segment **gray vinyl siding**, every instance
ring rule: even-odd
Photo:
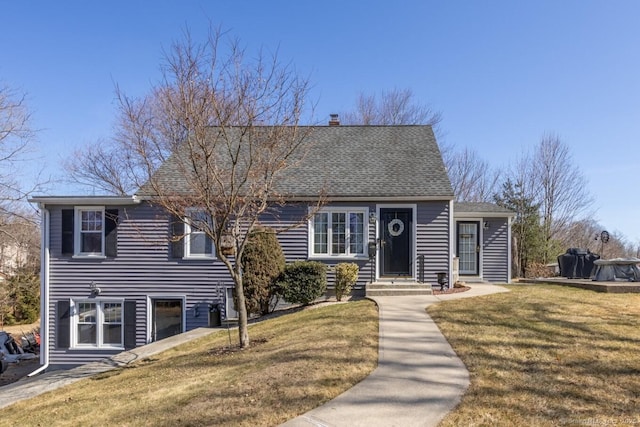
[[[63,300],[90,300],[90,283],[94,281],[101,290],[98,299],[114,298],[136,302],[135,346],[146,344],[149,339],[150,298],[157,297],[185,298],[185,329],[189,330],[208,325],[208,308],[213,304],[224,303],[226,289],[234,286],[225,266],[218,260],[194,260],[172,258],[170,240],[171,229],[170,216],[158,208],[143,203],[135,206],[120,207],[117,231],[117,257],[101,259],[81,259],[61,254],[62,209],[73,209],[73,206],[49,206],[50,218],[49,325],[50,364],[55,365],[69,364],[75,365],[97,360],[119,352],[119,350],[63,348],[56,348],[56,334],[57,302]],[[444,201],[419,203],[415,220],[417,230],[416,255],[425,255],[426,280],[435,283],[435,272],[449,270],[449,202]],[[286,206],[263,216],[260,222],[277,230],[277,236],[282,246],[287,262],[309,259],[309,226],[306,218],[309,207],[304,204]],[[329,258],[313,258],[332,267],[341,262],[355,262],[360,266],[360,271],[354,294],[362,294],[375,266],[368,258]],[[329,204],[328,207],[366,207],[370,213],[375,213],[377,205],[372,202]],[[369,241],[376,241],[376,224],[366,219]],[[330,267],[328,275],[329,294],[334,289],[334,273]]]
[[[483,279],[492,282],[498,282],[507,283],[509,280],[508,273],[509,251],[508,240],[508,222],[507,218],[484,218],[489,225],[488,229],[483,230],[483,251],[482,255],[483,271]]]
[[[437,284],[437,272],[449,272],[450,262],[451,257],[450,250],[450,206],[448,201],[437,201],[418,204],[417,211],[416,262],[422,254],[424,257],[425,283]],[[418,279],[420,276],[420,272],[416,268]]]
[[[276,230],[277,236],[286,258],[286,262],[290,262],[302,260],[306,260],[308,252],[308,222],[305,220],[308,214],[308,208],[306,204],[296,204],[287,206],[271,214],[266,214],[261,217],[261,225],[267,226]]]
[[[171,257],[170,242],[170,217],[160,209],[144,204],[120,208],[117,235],[118,252],[116,258],[94,259],[75,258],[62,254],[62,209],[74,209],[73,205],[50,207],[50,272],[49,276],[50,294],[50,322],[49,335],[51,364],[56,365],[68,364],[75,365],[103,358],[119,352],[119,350],[96,349],[56,348],[56,316],[57,302],[61,300],[90,300],[90,283],[95,282],[102,291],[98,299],[115,298],[136,301],[136,346],[147,343],[149,335],[149,298],[158,297],[185,298],[185,329],[189,330],[208,325],[208,309],[210,305],[224,302],[226,289],[234,286],[226,267],[218,260],[193,260]],[[263,215],[261,224],[276,229],[278,238],[283,248],[287,262],[308,259],[309,228],[306,219],[309,206],[301,204],[283,207],[275,212]],[[358,284],[363,287],[371,271],[364,267]],[[369,226],[370,237],[375,233],[375,227]],[[196,307],[199,315],[195,317]],[[329,283],[333,285],[332,276]]]
[[[55,327],[56,305],[59,300],[69,300],[90,299],[89,285],[93,280],[102,291],[98,298],[115,298],[136,301],[136,346],[146,344],[149,333],[147,329],[148,297],[185,297],[185,330],[208,325],[208,305],[224,302],[223,291],[215,285],[231,286],[230,276],[222,263],[215,260],[187,260],[170,258],[169,247],[169,216],[158,209],[143,204],[138,206],[119,209],[118,242],[118,257],[102,259],[80,259],[61,255],[61,208],[72,209],[72,206],[50,208],[50,311],[51,315],[50,342],[51,347],[50,358],[51,364],[79,364],[110,356],[119,350],[87,349],[60,349],[55,347],[57,331]],[[194,317],[196,304],[199,308],[198,317]]]

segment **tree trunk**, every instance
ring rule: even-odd
[[[519,243],[518,238],[515,234],[512,238],[512,261],[513,273],[517,277],[522,277],[521,264],[521,256],[518,243]]]
[[[243,284],[242,272],[235,271],[233,275],[235,286],[237,303],[238,319],[238,327],[240,348],[244,349],[249,347],[250,343],[248,331],[248,317],[246,308]]]

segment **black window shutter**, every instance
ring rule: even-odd
[[[118,209],[105,209],[105,255],[108,257],[117,257],[117,235],[118,213]]]
[[[69,348],[70,346],[70,300],[60,300],[57,302],[56,315],[57,320],[56,337],[56,348],[60,349]]]
[[[171,256],[174,258],[182,258],[184,255],[184,223],[179,217],[171,216],[171,242],[170,240],[171,247]]]
[[[74,255],[74,209],[64,209],[60,212],[62,213],[61,246],[62,244],[61,251],[63,255]]]
[[[136,347],[136,301],[132,300],[128,300],[124,302],[124,345],[126,349],[130,349]]]

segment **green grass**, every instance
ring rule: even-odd
[[[83,425],[92,426],[113,425],[124,426],[277,425],[324,403],[363,379],[375,368],[377,361],[377,312],[372,302],[360,301],[311,309],[269,320],[251,326],[252,349],[229,352],[227,332],[215,334],[122,369],[107,373],[6,408],[0,415],[0,424],[34,426]],[[459,406],[443,420],[442,426],[640,425],[640,294],[604,294],[564,286],[510,286],[510,293],[444,302],[430,306],[428,310],[470,371],[471,384]]]
[[[444,302],[429,307],[428,311],[470,371],[471,384],[459,406],[442,421],[442,426],[478,426],[625,425],[640,425],[640,294],[606,294],[566,287],[537,285],[533,286],[510,286],[511,292],[483,297]]]
[[[0,413],[0,422],[4,425],[42,426],[72,425],[95,426],[113,425],[122,426],[191,426],[230,425],[267,426],[276,425],[318,406],[345,391],[363,379],[377,366],[378,314],[374,303],[365,300],[310,309],[264,321],[250,327],[251,349],[229,351],[226,331],[203,338],[134,364],[130,367],[109,372],[11,406]],[[234,340],[238,332],[232,331]]]

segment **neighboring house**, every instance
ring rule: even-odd
[[[455,255],[459,257],[461,279],[508,282],[510,278],[510,213],[490,204],[454,204],[451,184],[430,126],[324,126],[312,129],[313,146],[301,165],[282,180],[280,191],[287,193],[290,202],[272,215],[263,215],[262,224],[288,228],[278,235],[287,260],[318,260],[334,266],[338,262],[356,262],[360,267],[357,292],[363,294],[369,282],[402,283],[403,287],[418,287],[418,280],[435,285],[439,271],[452,278]],[[43,365],[74,365],[98,359],[191,329],[209,325],[211,310],[219,307],[224,317],[233,318],[232,281],[224,265],[218,261],[211,240],[184,221],[172,217],[155,205],[142,193],[129,197],[35,197],[43,216],[42,295]],[[304,226],[292,227],[308,214],[311,205],[321,192],[327,201]],[[177,179],[169,162],[160,169],[169,183]]]
[[[27,263],[28,257],[30,254],[28,249],[14,242],[4,242],[0,244],[0,282],[11,276],[17,271],[19,267],[23,266]]]

